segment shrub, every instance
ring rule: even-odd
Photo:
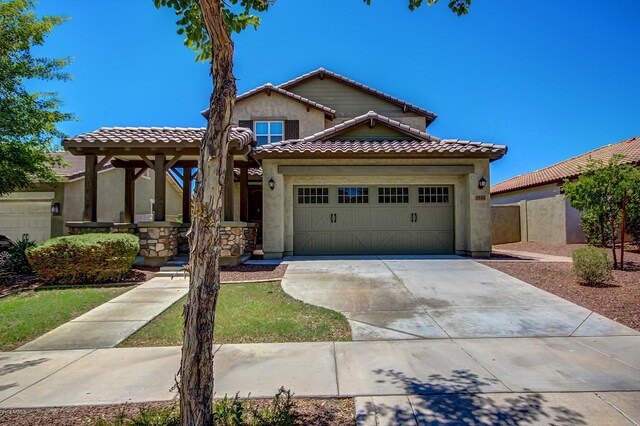
[[[573,271],[579,279],[590,285],[599,284],[612,278],[611,269],[611,262],[608,251],[604,249],[600,249],[590,246],[589,247],[578,249],[572,252],[573,264]]]
[[[7,255],[3,263],[3,267],[10,272],[19,273],[29,273],[33,271],[27,259],[26,251],[36,245],[36,242],[30,240],[27,234],[23,234],[21,239],[11,243],[7,251]]]
[[[55,283],[61,285],[70,285],[94,283],[104,283],[121,281],[131,269],[140,247],[138,237],[130,234],[107,234],[95,233],[60,237],[54,238],[27,250],[27,254],[29,262],[35,271],[40,281],[47,283]]]
[[[294,410],[291,391],[281,388],[269,404],[252,401],[241,400],[237,393],[234,398],[225,397],[213,403],[212,416],[213,424],[217,426],[292,426],[296,423],[297,415]],[[180,414],[178,404],[170,407],[142,409],[138,415],[129,418],[123,409],[113,420],[95,419],[94,426],[176,426],[180,424]]]

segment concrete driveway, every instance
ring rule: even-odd
[[[429,338],[595,336],[638,335],[638,332],[510,276],[469,259],[450,257],[437,258],[431,257],[402,258],[390,256],[344,258],[291,258],[282,285],[287,293],[305,302],[342,312],[349,320],[355,340],[423,339]]]

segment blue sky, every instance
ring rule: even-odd
[[[261,28],[236,35],[235,72],[240,93],[266,82],[278,83],[322,66],[431,110],[440,116],[427,130],[435,136],[486,141],[509,145],[509,154],[492,165],[493,183],[548,165],[588,150],[640,134],[640,1],[554,0],[518,1],[474,0],[470,15],[459,18],[449,11],[444,0],[438,5],[410,12],[403,0],[373,0],[370,8],[360,0],[279,0],[264,17]],[[59,91],[66,110],[75,113],[80,121],[62,124],[61,129],[68,134],[77,134],[105,126],[205,126],[199,111],[207,106],[211,87],[208,65],[194,62],[194,54],[182,45],[171,10],[156,10],[151,0],[41,0],[37,13],[64,15],[72,19],[58,28],[36,53],[48,56],[73,56],[74,62],[68,69],[75,79],[71,82],[34,84],[38,89]]]

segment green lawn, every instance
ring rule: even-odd
[[[12,350],[59,326],[125,292],[133,287],[118,287],[116,288],[80,288],[45,290],[19,293],[0,299],[0,351]]]
[[[250,343],[324,341],[340,341],[351,340],[350,328],[345,317],[337,312],[306,304],[287,295],[282,289],[279,282],[271,283],[227,284],[221,287],[216,315],[215,336],[215,343]],[[182,344],[182,311],[184,298],[153,321],[123,342],[120,346],[132,347],[139,346],[165,346]]]

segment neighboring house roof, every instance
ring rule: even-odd
[[[358,82],[336,73],[322,68],[310,72],[278,85],[277,87],[287,90],[296,85],[306,80],[319,76],[323,77],[327,76],[375,96],[419,114],[423,115],[427,118],[429,123],[433,121],[437,118],[436,114],[414,104],[409,103],[398,98]]]
[[[85,156],[77,156],[65,151],[61,151],[59,152],[52,152],[48,155],[55,156],[61,156],[64,161],[68,164],[68,167],[54,167],[53,169],[56,174],[69,180],[73,180],[84,176],[85,172]],[[113,167],[109,162],[102,167],[101,171],[112,168]],[[104,158],[102,157],[98,157],[98,162]]]
[[[63,160],[68,164],[68,167],[54,167],[53,170],[61,177],[65,178],[64,181],[70,181],[82,178],[85,176],[85,157],[73,155],[72,153],[64,151],[58,152],[50,152],[49,155],[62,156]],[[181,185],[171,173],[166,174],[171,182],[177,185],[177,190],[181,191]],[[111,163],[107,162],[98,172],[114,169]],[[102,156],[97,156],[98,162],[105,158]]]
[[[468,155],[487,156],[493,159],[501,158],[507,151],[507,146],[478,142],[467,141],[456,139],[448,139],[442,140],[426,133],[372,111],[302,139],[289,140],[258,146],[255,150],[258,158],[275,157],[294,154],[322,154],[326,156],[345,154],[370,154],[390,156],[404,156],[414,154],[441,154],[445,156],[463,156]],[[336,140],[336,136],[348,129],[366,122],[383,124],[405,134],[407,138],[388,140]]]
[[[158,127],[104,127],[95,131],[63,139],[63,146],[68,148],[77,147],[89,147],[97,145],[104,147],[140,146],[159,145],[163,147],[190,146],[198,147],[204,135],[205,128]],[[254,143],[253,131],[240,127],[229,130],[229,141],[239,141],[243,147]]]
[[[495,185],[491,186],[491,194],[497,194],[539,186],[554,183],[562,182],[566,179],[576,178],[579,175],[582,167],[586,166],[590,160],[602,160],[606,161],[616,154],[624,156],[623,163],[640,165],[640,136],[635,137],[602,147],[542,169],[529,173],[511,178]]]

